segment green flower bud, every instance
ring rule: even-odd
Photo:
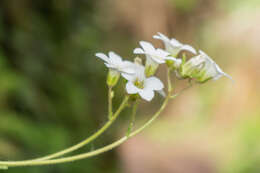
[[[220,78],[221,76],[225,76],[231,79],[232,81],[232,78],[221,70],[219,66],[207,55],[202,51],[199,51],[200,54],[199,55],[192,58],[188,61],[182,64],[180,68],[179,73],[182,76],[180,77],[187,78],[196,79],[196,81],[200,83],[204,83],[211,79],[216,80]]]
[[[117,83],[120,77],[120,73],[118,71],[111,69],[110,68],[108,73],[107,80],[107,85],[110,87],[114,87]]]

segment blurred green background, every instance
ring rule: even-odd
[[[98,173],[104,172],[145,173],[156,173],[160,172],[171,173],[260,173],[260,84],[259,80],[260,72],[260,0],[102,0],[0,0],[0,160],[21,160],[45,155],[63,149],[80,141],[94,132],[106,122],[106,88],[105,83],[107,68],[93,55],[97,52],[115,51],[127,59],[133,59],[132,49],[137,47],[139,40],[151,41],[157,46],[163,46],[151,37],[159,31],[207,52],[223,69],[234,78],[235,84],[224,78],[194,87],[172,102],[156,123],[140,135],[132,139],[117,149],[96,157],[72,163],[40,167],[16,168],[8,169],[9,173],[81,173],[85,172]],[[83,148],[79,152],[88,151],[112,142],[124,134],[127,126],[129,110],[125,110],[118,122],[99,139]],[[146,120],[160,99],[142,105],[137,119],[141,122]],[[124,92],[121,84],[116,89],[118,96],[114,99],[117,106]],[[163,78],[163,71],[158,74]],[[182,84],[177,89],[186,84]]]

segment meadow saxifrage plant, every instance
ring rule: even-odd
[[[176,98],[181,92],[195,84],[199,84],[204,83],[210,80],[216,80],[223,76],[233,79],[229,75],[224,72],[207,54],[200,50],[197,52],[191,45],[183,44],[173,38],[169,38],[161,33],[157,33],[159,34],[152,37],[163,41],[165,49],[155,48],[151,43],[144,41],[140,41],[141,48],[135,48],[133,52],[134,54],[145,55],[145,64],[143,65],[142,60],[137,56],[133,62],[127,60],[123,60],[120,56],[113,52],[109,52],[108,55],[101,53],[96,53],[96,57],[104,61],[105,66],[108,68],[107,82],[108,92],[108,120],[102,127],[93,134],[81,142],[66,149],[46,156],[30,160],[16,161],[0,161],[0,169],[6,169],[10,167],[29,166],[46,165],[70,162],[95,156],[113,149],[139,133],[151,124],[161,113],[164,110],[170,99]],[[84,146],[93,141],[107,130],[119,116],[123,109],[130,105],[132,108],[132,112],[131,119],[128,130],[122,138],[112,143],[98,149],[77,155],[64,157],[64,155],[72,152]],[[155,112],[147,122],[133,131],[134,122],[136,113],[140,100],[151,101],[154,97],[156,92],[164,96],[164,100],[157,112]],[[117,84],[121,76],[127,81],[125,85],[125,95],[116,111],[112,111],[114,93],[113,89]],[[189,86],[177,93],[173,89],[171,80],[172,75],[176,75],[177,79],[189,81]],[[166,63],[167,75],[167,92],[164,91],[165,86],[159,78],[155,76],[158,69],[159,65]],[[184,53],[181,59],[180,57],[180,51],[187,51],[195,55],[187,59]]]

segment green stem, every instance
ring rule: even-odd
[[[149,126],[160,114],[165,108],[168,102],[170,97],[169,98],[169,94],[164,101],[162,105],[158,111],[154,114],[152,118],[141,127],[138,129],[129,134],[129,136],[125,136],[113,143],[101,148],[94,151],[89,152],[73,156],[69,157],[66,157],[59,159],[36,161],[12,161],[0,162],[0,166],[12,167],[25,166],[33,166],[48,165],[61,163],[72,162],[78,160],[84,159],[98,155],[105,152],[109,151],[123,143],[129,138],[135,136]]]
[[[113,93],[112,88],[110,85],[108,88],[108,118],[111,119],[113,115],[113,110],[112,105]]]
[[[92,135],[86,139],[79,143],[73,146],[59,152],[42,157],[36,159],[26,160],[26,162],[32,161],[36,161],[47,160],[61,156],[74,151],[84,146],[94,140],[107,130],[111,125],[117,118],[120,114],[122,110],[126,107],[129,97],[130,96],[126,96],[122,102],[118,109],[112,117],[105,125]],[[4,163],[4,162],[0,162],[0,164],[5,164]],[[3,165],[0,165],[1,166]]]
[[[168,88],[168,92],[169,94],[172,90],[171,77],[170,78],[171,74],[170,76],[171,70],[170,68],[167,68],[167,74]]]
[[[137,99],[134,104],[133,107],[132,113],[131,116],[131,121],[128,129],[127,136],[129,136],[133,128],[135,120],[137,109],[139,102],[139,100]]]

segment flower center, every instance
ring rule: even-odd
[[[144,82],[143,81],[139,81],[137,78],[134,82],[134,85],[139,88],[142,89],[144,88]]]

